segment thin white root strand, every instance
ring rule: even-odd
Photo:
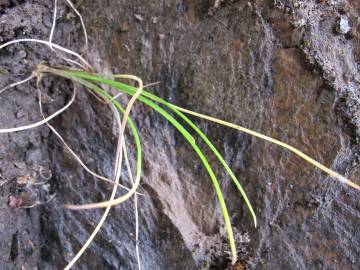
[[[63,138],[55,128],[48,122],[45,123],[49,128],[58,138],[63,144],[65,147],[75,159],[81,166],[86,171],[93,176],[98,179],[114,184],[115,182],[94,172],[88,168],[85,164],[80,158],[65,141]],[[43,118],[46,119],[46,118],[43,112],[42,105],[43,104],[39,103],[40,112]],[[129,188],[123,185],[119,184],[118,183],[119,187],[120,187],[128,191],[130,190]],[[39,92],[39,99],[41,102],[41,97],[42,95],[40,90],[38,90]],[[137,194],[141,196],[144,194],[138,193]],[[75,86],[74,91],[77,92]],[[37,185],[40,183],[36,183]]]
[[[28,125],[12,128],[10,128],[0,129],[0,134],[3,133],[8,133],[15,132],[19,131],[26,130],[38,127],[46,123],[60,114],[70,107],[74,101],[75,99],[76,93],[75,90],[71,99],[65,106],[48,117],[38,122]]]
[[[141,270],[141,263],[139,245],[139,222],[138,215],[138,201],[137,194],[135,191],[134,196],[134,200],[135,222],[135,250],[138,268],[138,270]],[[134,187],[135,183],[132,173],[127,153],[126,144],[126,140],[125,135],[123,135],[122,146],[123,153],[126,166],[131,183]],[[118,122],[118,126],[120,127],[121,125],[121,121],[119,112],[116,107],[112,104],[111,103],[111,108]],[[142,81],[139,78],[138,82],[142,90]],[[113,98],[114,100],[119,96],[119,94],[115,96]],[[121,132],[121,129],[118,131]]]
[[[19,39],[10,41],[1,45],[0,46],[0,50],[8,46],[13,44],[22,43],[26,42],[43,44],[49,46],[50,48],[54,48],[66,53],[72,55],[76,57],[86,66],[91,69],[92,68],[91,66],[82,56],[75,52],[66,48],[51,42],[37,39],[33,39],[25,38],[23,39]]]
[[[52,41],[56,26],[57,8],[57,0],[54,0],[54,1],[53,21],[49,37],[50,47],[50,49],[54,51],[57,55],[58,53],[60,57],[61,58],[65,61],[80,68],[84,70],[88,69],[82,64],[81,64],[74,60],[63,56],[59,53],[53,49],[53,45]],[[84,33],[86,33],[86,29],[84,24],[82,22],[82,26],[84,30]],[[75,11],[77,10],[73,8],[73,5],[70,5],[73,10]],[[87,42],[87,34],[86,36],[86,44]]]
[[[0,186],[2,186],[9,182],[10,180],[9,179],[5,179],[1,174],[0,176]]]
[[[125,94],[123,93],[120,93],[116,94],[113,98],[113,100],[115,100],[119,98],[121,96]],[[109,100],[108,102],[110,102]]]
[[[46,201],[45,202],[37,201],[33,204],[29,206],[21,206],[18,208],[28,209],[33,208],[40,205],[44,205],[50,203],[56,196],[56,194],[54,194]]]
[[[70,7],[72,8],[79,18],[81,23],[85,39],[85,46],[84,51],[86,51],[88,47],[88,37],[84,21],[83,20],[82,16],[79,11],[78,11],[74,5],[70,0],[66,0]]]
[[[49,38],[49,43],[53,44],[52,43],[53,36],[55,29],[56,25],[57,11],[57,0],[54,0],[54,5],[53,18],[53,22],[50,33]],[[52,49],[52,45],[50,45],[51,50]]]
[[[143,86],[144,88],[144,89],[148,87],[152,87],[152,86],[160,84],[160,81],[155,82],[151,83],[150,83]]]
[[[73,210],[83,210],[88,209],[105,208],[109,206],[109,205],[112,206],[117,205],[124,202],[130,198],[136,190],[140,183],[140,179],[135,179],[137,180],[134,185],[128,193],[122,196],[111,201],[107,201],[95,203],[86,204],[82,205],[70,205],[68,204],[64,206],[67,208]],[[141,79],[133,75],[116,75],[115,78],[131,79],[136,80],[139,84],[138,90],[135,93],[130,100],[126,109],[124,113],[124,116],[122,126],[127,124],[124,122],[124,118],[126,121],[129,116],[130,111],[133,105],[136,100],[141,94],[143,88],[143,84]],[[123,132],[123,128],[122,128],[122,134]]]
[[[58,132],[51,124],[47,123],[46,122],[47,125],[51,130],[59,139],[70,153],[81,166],[86,171],[91,175],[100,180],[108,182],[112,184],[115,184],[115,181],[100,175],[94,172],[87,167],[87,166],[80,158],[65,141],[61,135]],[[131,189],[119,183],[118,186],[128,191]],[[137,192],[137,195],[143,196],[144,194]]]
[[[137,193],[134,193],[134,200],[135,222],[135,250],[138,268],[138,270],[141,270],[141,263],[139,247],[139,229],[138,208],[138,202]],[[129,177],[132,185],[133,185],[134,187],[135,183],[132,173],[127,153],[126,144],[126,139],[125,134],[122,141],[122,148],[125,162]],[[115,106],[111,103],[110,107],[114,114],[116,119],[117,119],[119,130],[119,134],[121,131],[121,121],[119,112]],[[120,95],[119,94],[111,98],[115,100],[115,98]],[[142,80],[141,82],[141,79],[139,83],[141,87]]]
[[[87,70],[87,67],[84,65],[80,63],[75,60],[69,58],[63,57],[61,57],[62,59],[71,64],[73,64],[72,67],[77,66],[77,67],[82,69],[83,70]]]
[[[68,264],[64,269],[65,270],[69,270],[78,260],[90,245],[97,234],[100,230],[104,223],[110,211],[112,205],[108,205],[110,206],[107,206],[100,220],[91,235],[90,235],[88,239],[82,247],[74,257]],[[115,178],[115,182],[114,187],[111,194],[110,201],[112,201],[115,197],[117,189],[117,186],[119,182],[121,171],[122,159],[121,144],[121,132],[119,135],[120,144],[118,140],[118,143],[116,153],[116,157],[114,169]],[[69,209],[69,207],[65,205],[66,206],[64,207]],[[120,154],[118,154],[119,152],[119,147],[120,149]]]
[[[139,221],[138,204],[138,200],[137,193],[135,193],[134,196],[134,201],[135,221],[135,248],[136,256],[137,260],[138,270],[141,270],[140,247],[139,249]],[[131,183],[134,185],[135,183],[131,170],[131,169],[127,153],[125,139],[124,137],[123,146],[123,150],[124,154],[125,162]]]
[[[117,189],[117,185],[120,179],[122,159],[122,154],[121,147],[123,143],[124,133],[129,114],[134,103],[142,91],[143,85],[141,80],[139,79],[141,83],[139,86],[138,90],[130,100],[126,108],[120,130],[117,149],[116,157],[120,158],[116,158],[115,169],[116,174],[114,187],[109,201],[107,202],[98,203],[82,205],[65,205],[66,208],[74,210],[89,209],[95,208],[106,207],[106,209],[101,219],[93,232],[81,249],[71,261],[65,268],[64,270],[69,270],[77,261],[85,251],[91,243],[101,228],[106,219],[111,208],[114,204],[114,201],[119,201],[119,198],[115,200],[115,197]],[[140,183],[140,178],[137,178],[134,185],[128,193],[120,197],[122,203],[131,197],[136,191]],[[115,106],[112,103],[111,106]],[[119,119],[121,117],[118,115]]]
[[[0,94],[1,94],[5,91],[10,88],[12,88],[25,83],[29,81],[34,78],[34,76],[32,73],[30,76],[22,80],[11,84],[7,86],[0,90]]]

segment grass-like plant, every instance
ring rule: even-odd
[[[242,196],[251,215],[255,226],[257,225],[257,221],[255,213],[244,190],[236,177],[219,152],[207,137],[184,113],[190,114],[205,119],[215,122],[222,125],[228,126],[270,142],[276,144],[293,152],[308,162],[312,164],[338,180],[360,191],[360,186],[316,161],[295,148],[287,144],[272,138],[248,129],[225,121],[201,114],[176,106],[153,94],[147,91],[143,90],[138,97],[138,100],[156,111],[171,123],[182,135],[185,139],[192,147],[199,157],[208,173],[214,186],[221,208],[229,241],[230,248],[232,256],[232,262],[235,263],[237,259],[236,247],[231,223],[225,201],[218,181],[205,155],[199,147],[195,139],[182,124],[181,124],[167,111],[158,105],[162,105],[186,122],[195,132],[208,146],[213,152],[229,175]],[[84,86],[100,95],[113,104],[118,107],[119,103],[100,87],[100,85],[107,85],[121,92],[132,96],[137,92],[137,88],[114,80],[108,79],[101,75],[81,71],[57,69],[44,66],[38,66],[38,72],[43,73],[49,73],[67,78]],[[115,205],[123,202],[125,198],[121,197],[112,201],[102,202],[83,205],[66,205],[67,208],[76,210],[103,207],[110,205]],[[118,76],[114,75],[115,79]]]
[[[223,215],[226,229],[228,235],[231,253],[232,255],[232,261],[235,263],[237,259],[236,245],[230,219],[226,205],[218,180],[209,163],[205,155],[197,144],[193,136],[187,131],[185,127],[178,122],[173,116],[153,101],[155,101],[166,106],[187,122],[204,141],[216,155],[225,169],[229,174],[242,195],[251,214],[255,225],[257,224],[256,216],[247,196],[238,180],[215,147],[201,130],[188,118],[178,110],[164,100],[147,92],[142,91],[142,95],[138,96],[138,100],[150,107],[162,115],[166,119],[179,131],[192,147],[199,157],[207,171],[211,179],[218,197]],[[85,86],[99,95],[108,100],[118,107],[119,103],[103,90],[92,82],[102,83],[110,86],[119,91],[132,95],[136,93],[136,88],[129,85],[119,83],[113,80],[108,80],[103,78],[99,75],[90,74],[84,72],[60,70],[42,66],[38,68],[38,72],[47,72],[65,77],[81,84]],[[109,202],[103,202],[83,205],[79,206],[71,205],[66,205],[67,209],[79,210],[92,208],[107,207],[109,204]],[[110,204],[112,205],[116,205],[126,200],[128,198],[120,197],[122,198],[114,199]]]

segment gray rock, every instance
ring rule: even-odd
[[[360,132],[358,57],[360,53],[359,38],[348,39],[333,33],[337,17],[346,18],[339,33],[347,34],[352,30],[350,24],[360,13],[360,5],[355,1],[349,2],[350,12],[345,16],[334,5],[313,1],[255,1],[164,1],[114,0],[105,7],[101,0],[83,2],[79,9],[84,16],[92,46],[85,55],[100,73],[116,72],[136,74],[142,77],[145,83],[161,82],[148,90],[178,105],[248,127],[287,142],[357,182]],[[359,269],[360,236],[356,228],[360,227],[359,194],[335,181],[286,151],[230,129],[194,119],[212,140],[241,181],[258,215],[259,227],[255,228],[241,197],[213,156],[206,150],[221,184],[233,223],[239,251],[239,268],[246,264],[252,269]],[[143,269],[225,269],[229,263],[229,250],[220,210],[212,184],[196,155],[168,123],[138,102],[132,114],[137,123],[143,145],[143,174],[140,200],[140,249]],[[24,193],[13,181],[1,187],[0,200],[4,206],[0,210],[0,259],[4,269],[62,269],[81,247],[104,211],[68,211],[63,209],[63,203],[81,203],[104,200],[109,197],[111,186],[94,179],[84,172],[55,137],[44,128],[1,136],[0,171],[4,178],[16,178],[32,173],[31,168],[39,163],[53,172],[49,187],[33,190],[34,200],[44,201],[52,194],[58,194],[52,202],[26,211],[7,207],[9,197]],[[111,114],[108,108],[81,89],[75,105],[51,122],[90,168],[101,174],[111,177],[116,142]],[[110,216],[88,251],[81,258],[75,269],[136,269],[133,205],[130,201],[113,209]],[[52,2],[36,0],[10,7],[0,18],[0,32],[3,42],[25,36],[47,38],[52,17]],[[31,83],[3,93],[0,99],[1,126],[17,126],[39,118],[35,85]],[[1,51],[0,67],[10,74],[27,74],[42,60],[49,60],[52,65],[64,64],[46,48],[38,45],[21,44]],[[60,9],[55,41],[76,51],[84,44],[77,18],[68,19],[64,1],[59,1]],[[72,91],[72,83],[59,78],[45,77],[41,88],[52,101],[44,106],[47,113],[64,105]],[[25,163],[29,165],[14,171],[14,162]],[[20,108],[26,117],[15,117]],[[11,78],[3,75],[1,85]],[[20,59],[27,59],[27,63],[19,65]],[[141,14],[142,20],[137,19],[133,14]],[[131,159],[136,150],[131,148]],[[130,185],[125,177],[124,184]]]

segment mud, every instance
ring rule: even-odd
[[[359,37],[360,31],[358,19],[360,7],[357,1],[199,1],[185,0],[163,1],[111,1],[84,1],[79,9],[84,16],[90,39],[89,51],[85,55],[100,73],[127,73],[139,75],[146,83],[161,82],[150,90],[178,105],[243,125],[289,143],[326,165],[358,182],[359,171]],[[207,150],[221,183],[235,229],[240,261],[232,269],[360,269],[359,194],[323,174],[293,155],[277,147],[232,130],[194,119],[214,142],[242,183],[258,215],[259,227],[255,228],[240,196],[211,153]],[[104,200],[110,195],[111,186],[97,181],[84,172],[45,126],[31,131],[0,135],[0,175],[9,182],[0,186],[0,260],[5,269],[62,269],[86,240],[103,211],[70,212],[63,209],[63,203],[81,203]],[[143,269],[226,269],[229,262],[229,249],[218,203],[209,178],[191,149],[169,124],[141,104],[137,104],[133,112],[141,137],[144,153],[143,177],[140,192],[140,247]],[[52,123],[88,166],[99,173],[111,177],[116,140],[114,124],[109,110],[84,91],[80,91],[75,104]],[[90,248],[80,260],[74,269],[136,269],[133,207],[130,201],[112,210],[110,217]],[[48,39],[52,19],[52,1],[0,1],[0,43],[23,37]],[[20,44],[0,51],[0,86],[29,75],[31,70],[42,61],[49,61],[53,65],[63,64],[51,51],[38,45]],[[40,119],[35,82],[5,92],[1,94],[0,121],[2,127],[17,126]],[[57,43],[79,51],[84,42],[79,21],[60,0],[57,32],[54,37]],[[69,98],[73,87],[70,82],[57,78],[44,78],[42,85],[46,112],[49,114],[64,105]],[[47,201],[55,194],[55,198],[48,203],[29,209],[17,208]],[[345,17],[351,28],[344,31],[339,24]],[[51,180],[41,185],[33,184],[44,181],[44,174],[52,174]]]

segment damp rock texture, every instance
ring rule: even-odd
[[[359,183],[360,97],[359,63],[360,59],[360,5],[357,0],[339,1],[290,1],[274,0],[236,1],[186,0],[156,1],[95,0],[78,2],[89,34],[89,47],[84,56],[101,73],[121,73],[138,75],[147,83],[160,82],[148,88],[154,93],[180,106],[242,125],[291,144],[317,160]],[[234,269],[360,269],[360,214],[359,193],[342,185],[292,154],[278,147],[231,129],[192,118],[214,143],[242,183],[257,214],[259,224],[256,229],[239,193],[210,151],[198,140],[212,164],[220,182],[234,227],[240,259]],[[73,212],[63,209],[63,203],[84,203],[105,200],[110,196],[112,185],[98,181],[84,171],[46,126],[32,130],[0,135],[0,259],[3,269],[62,269],[81,247],[101,217],[103,210]],[[139,190],[140,252],[143,269],[229,269],[229,249],[220,209],[211,181],[196,155],[172,126],[144,105],[137,103],[132,113],[138,127],[143,145],[143,179]],[[72,148],[91,169],[112,178],[116,140],[116,125],[109,109],[80,87],[75,105],[51,122]],[[134,201],[129,201],[112,209],[108,219],[91,246],[80,259],[74,269],[136,269]],[[2,43],[18,38],[33,38],[48,39],[52,21],[53,1],[10,1],[0,1],[0,39]],[[66,64],[45,46],[22,43],[0,50],[0,87],[30,75],[32,70],[43,60],[55,65]],[[41,119],[37,102],[36,81],[2,92],[0,99],[0,128],[19,126]],[[59,7],[54,42],[80,52],[84,43],[80,22],[64,1],[59,1]],[[53,77],[44,77],[40,84],[46,114],[50,114],[66,104],[74,89],[71,82]],[[128,134],[131,160],[137,152]],[[131,186],[125,173],[121,183]]]

